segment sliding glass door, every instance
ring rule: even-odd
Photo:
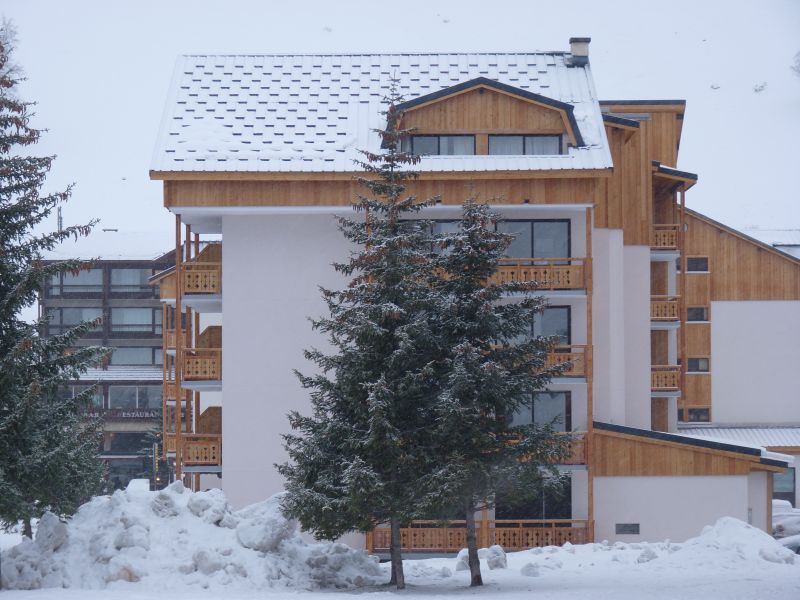
[[[570,258],[570,222],[567,218],[562,220],[509,220],[498,223],[498,231],[514,235],[514,239],[507,251],[506,255],[511,258]]]

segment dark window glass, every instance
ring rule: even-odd
[[[154,355],[153,348],[149,347],[116,347],[112,353],[111,364],[116,365],[149,365],[154,364]],[[161,351],[154,353],[160,356]]]
[[[796,485],[795,481],[796,475],[796,468],[790,466],[786,471],[774,474],[773,489],[773,498],[788,501],[794,506],[796,506]]]
[[[690,408],[687,410],[688,416],[688,422],[710,422],[710,409],[706,408]]]
[[[157,313],[157,309],[147,308],[111,308],[111,330],[115,332],[131,332],[160,333],[161,327],[161,316]]]
[[[687,307],[687,317],[688,321],[708,321],[708,312],[707,307]]]
[[[129,386],[111,385],[109,388],[109,408],[114,409],[136,409],[137,386]]]
[[[507,135],[489,135],[489,155],[524,155],[524,137],[520,135],[519,136]]]
[[[412,136],[412,153],[419,155],[475,155],[475,138],[471,135],[444,135],[440,136],[432,135],[420,135],[418,136]]]
[[[438,155],[439,153],[438,136],[412,136],[412,153],[419,155]]]
[[[709,358],[687,358],[687,372],[709,372]]]
[[[147,442],[147,433],[121,433],[115,432],[105,434],[105,446],[104,450],[109,453],[116,454],[137,454],[140,450],[144,448]]]
[[[131,268],[112,268],[110,278],[111,292],[150,292],[152,289],[148,284],[148,279],[153,273],[153,269]]]
[[[570,345],[571,341],[570,322],[570,307],[564,306],[562,307],[548,307],[544,309],[542,313],[536,314],[534,317],[533,332],[534,336],[554,336],[558,338],[558,345]]]
[[[708,257],[688,257],[687,260],[687,271],[692,272],[705,272],[709,271],[708,264]]]
[[[563,391],[550,392],[538,392],[534,394],[532,402],[523,406],[512,416],[510,424],[514,426],[533,424],[540,425],[552,424],[554,431],[571,431],[571,393]]]
[[[102,308],[63,308],[62,311],[61,325],[74,326],[86,321],[94,320],[102,316]]]
[[[81,386],[77,385],[72,387],[73,394],[76,396],[88,390],[93,388],[93,390],[90,403],[92,408],[97,409],[103,408],[104,404],[104,397],[102,388],[98,386]]]
[[[497,223],[497,230],[503,233],[514,235],[514,239],[506,251],[506,256],[513,258],[570,258],[570,220],[508,220]]]
[[[153,409],[161,408],[162,394],[162,386],[158,385],[152,386],[138,386],[138,409],[149,408]]]
[[[90,270],[81,271],[76,274],[66,273],[62,274],[63,288],[63,293],[85,293],[102,292],[103,286],[103,269],[88,269]]]
[[[525,136],[525,155],[557,155],[561,154],[561,136]]]

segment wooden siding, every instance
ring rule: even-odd
[[[536,104],[531,101],[494,90],[479,88],[444,98],[406,111],[402,120],[401,127],[405,129],[416,129],[415,133],[467,134],[510,133],[562,134],[567,132],[563,111],[554,108]]]
[[[745,475],[754,470],[781,471],[779,468],[761,464],[760,457],[713,449],[621,433],[595,429],[593,436],[593,451],[591,459],[593,463],[595,476],[698,476],[721,475]]]
[[[685,376],[685,384],[681,405],[686,408],[706,408],[711,406],[711,374],[697,374],[687,373]]]
[[[197,432],[203,434],[221,434],[222,416],[222,408],[219,406],[209,406],[199,416],[197,428]]]
[[[687,323],[683,330],[686,336],[686,341],[687,355],[693,357],[711,356],[711,327],[710,323]]]
[[[705,276],[710,279],[709,299],[713,301],[736,300],[800,300],[800,261],[795,260],[754,241],[705,219],[696,213],[687,211],[688,231],[686,237],[686,256],[708,256],[710,275]],[[688,306],[709,304],[700,297],[693,296],[688,302]],[[689,274],[690,291],[692,280],[702,276]]]
[[[352,179],[328,181],[166,181],[164,199],[166,208],[186,206],[217,206],[221,207],[250,206],[348,206],[355,200],[357,194],[365,191]],[[547,179],[535,177],[529,172],[523,172],[527,178],[500,178],[476,177],[476,173],[461,173],[461,179],[452,180],[423,178],[409,185],[409,191],[423,200],[438,195],[444,204],[459,205],[472,194],[480,200],[494,204],[521,204],[525,200],[533,204],[592,204],[599,197],[602,180],[595,171],[593,178],[572,172],[572,179],[566,171]]]

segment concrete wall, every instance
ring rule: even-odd
[[[755,423],[800,422],[800,306],[799,301],[718,301],[711,304],[711,363],[713,420],[717,423]]]
[[[666,539],[681,541],[699,535],[703,527],[715,523],[719,517],[730,516],[748,522],[748,509],[752,509],[753,524],[762,527],[766,521],[766,478],[741,476],[635,477],[596,477],[594,481],[595,515],[595,539],[599,541],[657,541]],[[640,535],[616,535],[615,528],[616,523],[640,523]]]
[[[325,348],[325,340],[311,329],[307,317],[324,315],[326,310],[318,289],[319,285],[338,288],[345,282],[330,266],[333,261],[346,259],[347,247],[330,214],[305,214],[300,215],[227,216],[223,218],[224,251],[223,256],[224,321],[223,336],[223,394],[224,398],[223,451],[224,489],[233,506],[238,507],[257,501],[283,489],[283,482],[273,465],[287,460],[280,435],[290,430],[286,414],[292,410],[308,413],[310,409],[307,391],[302,390],[292,370],[313,371],[313,366],[303,359],[303,349],[315,346]]]
[[[748,476],[748,522],[752,525],[767,532],[771,532],[771,523],[767,523],[768,503],[767,484],[768,474],[765,472],[751,472]],[[768,502],[771,503],[771,497]]]

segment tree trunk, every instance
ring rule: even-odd
[[[30,518],[24,518],[23,521],[23,535],[31,539],[33,538],[32,529],[32,524]]]
[[[392,576],[390,583],[396,585],[396,589],[400,590],[405,588],[404,576],[401,549],[401,545],[400,522],[395,518],[390,519],[391,535],[390,551],[392,567]]]
[[[468,552],[468,561],[471,577],[471,587],[479,586],[483,585],[479,560],[477,542],[475,516],[475,508],[471,503],[467,503],[465,515],[466,527],[466,536]]]

